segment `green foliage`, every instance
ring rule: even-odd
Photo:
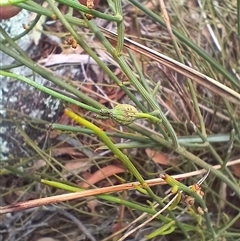
[[[125,181],[138,180],[141,185],[135,187],[147,201],[138,200],[119,194],[114,195],[104,194],[96,196],[105,211],[101,215],[111,218],[109,202],[114,208],[123,205],[131,219],[128,223],[142,215],[147,218],[155,217],[141,228],[150,226],[155,229],[144,237],[152,240],[159,236],[177,235],[181,233],[183,240],[238,240],[239,229],[232,227],[239,218],[239,214],[231,218],[223,211],[226,206],[235,214],[240,212],[239,206],[231,202],[220,192],[227,186],[239,202],[240,194],[239,182],[227,165],[233,156],[239,155],[240,141],[239,78],[232,73],[240,71],[239,65],[228,64],[228,51],[227,47],[231,32],[238,37],[234,40],[239,50],[239,21],[236,26],[228,26],[224,17],[213,11],[214,6],[207,3],[201,11],[207,11],[212,17],[212,25],[220,22],[228,33],[224,39],[217,35],[223,49],[213,56],[194,42],[189,29],[201,26],[188,26],[185,20],[179,15],[178,11],[185,13],[186,6],[177,5],[175,1],[169,1],[169,7],[172,11],[171,25],[173,34],[168,44],[160,43],[155,39],[150,40],[152,46],[161,46],[163,51],[179,61],[169,59],[165,62],[167,70],[157,69],[164,75],[163,79],[157,79],[146,71],[144,66],[148,65],[153,68],[157,64],[157,58],[150,57],[157,56],[157,48],[152,51],[145,47],[145,57],[151,59],[144,62],[134,54],[132,50],[124,51],[125,36],[123,7],[120,0],[108,1],[110,9],[107,13],[88,8],[73,0],[47,0],[49,8],[45,8],[34,1],[14,1],[21,7],[41,15],[58,19],[66,30],[89,56],[94,59],[101,69],[112,81],[111,85],[116,86],[122,90],[131,104],[111,104],[115,107],[109,109],[73,86],[69,80],[55,76],[51,71],[36,63],[14,42],[19,36],[11,38],[0,25],[0,50],[31,70],[78,98],[77,100],[35,82],[33,76],[27,77],[13,73],[9,66],[1,66],[0,75],[24,82],[47,94],[63,101],[66,105],[70,103],[96,115],[104,126],[105,119],[110,118],[117,122],[116,128],[111,128],[111,132],[105,132],[87,113],[80,116],[68,109],[64,112],[82,127],[72,127],[54,124],[53,129],[67,133],[77,139],[82,135],[97,142],[98,152],[105,148],[112,152],[107,156],[95,155],[94,149],[91,145],[81,147],[87,150],[91,149],[91,154],[87,154],[89,161],[97,168],[119,161],[126,169]],[[140,154],[135,156],[121,149],[142,149],[147,147],[163,153],[175,153],[171,156],[177,156],[178,162],[169,161],[169,167],[162,171],[171,174],[179,173],[186,174],[201,168],[211,172],[201,187],[205,194],[200,196],[198,190],[190,187],[187,183],[196,184],[198,180],[191,176],[187,181],[179,181],[166,174],[163,178],[172,189],[173,198],[169,200],[160,188],[153,189],[144,181],[158,175],[150,169],[151,160]],[[68,170],[57,158],[51,156],[51,150],[41,150],[28,136],[18,124],[19,131],[24,138],[27,144],[37,154],[6,167],[0,172],[2,176],[12,173],[24,176],[20,170],[40,156],[48,165],[45,173],[37,172],[25,176],[39,183],[71,192],[83,191],[76,187],[74,181],[63,182],[65,177],[58,169]],[[86,40],[84,34],[78,32],[81,27],[89,30],[101,44],[102,48],[111,56],[127,78],[130,85],[125,85],[99,56]],[[184,64],[194,65],[193,71],[199,77],[198,73],[208,74],[214,82],[211,86],[208,81],[204,86],[208,86],[214,97],[205,96],[199,90],[199,86],[186,74],[189,67],[184,68]],[[147,20],[152,21],[155,27],[167,27],[159,12],[148,9],[139,1],[129,0],[136,9],[141,10]],[[86,14],[113,22],[117,25],[117,33],[115,41],[115,48],[110,40],[109,33],[93,21],[87,19]],[[79,11],[83,19],[79,19],[69,14],[63,15],[56,3],[60,3]],[[234,18],[239,19],[239,0],[237,6],[226,3],[227,9],[232,12]],[[196,206],[182,203],[183,198],[189,197]],[[172,71],[180,72],[184,81],[177,80]],[[81,213],[80,209],[86,205],[87,199],[81,202],[81,208],[76,208],[76,212]],[[82,180],[81,175],[71,172],[75,179]],[[142,55],[141,49],[135,41],[135,50]],[[117,136],[124,139],[128,143],[118,143]],[[220,164],[220,169],[213,168],[214,164]],[[178,97],[177,104],[171,96]],[[31,28],[39,22],[33,21]],[[124,126],[124,131],[117,127]],[[208,46],[215,49],[212,43]],[[170,115],[164,115],[169,110]],[[103,240],[110,240],[110,236]],[[199,78],[204,81],[204,77]],[[45,177],[40,179],[40,175]]]

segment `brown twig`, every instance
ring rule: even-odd
[[[32,200],[9,205],[1,207],[0,208],[0,214],[2,214],[24,210],[40,206],[52,204],[67,201],[76,199],[90,196],[94,196],[108,193],[112,193],[125,190],[130,190],[135,189],[136,186],[140,186],[140,182],[131,182],[133,183],[129,183],[113,186],[101,188],[82,191],[81,192],[64,194],[55,196]],[[203,169],[200,170],[191,172],[172,176],[174,178],[179,180],[180,179],[186,179],[186,178],[202,174],[207,172],[207,170]],[[167,183],[161,178],[155,178],[157,179],[152,179],[144,181],[150,186],[160,185],[164,185]],[[240,159],[238,159],[227,163],[227,166],[231,166],[240,163]],[[212,167],[216,169],[220,169],[221,165],[216,165]]]

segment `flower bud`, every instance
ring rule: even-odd
[[[110,114],[110,116],[117,124],[124,125],[128,125],[134,122],[137,118],[137,114],[138,112],[136,108],[130,105],[126,104],[119,104],[113,108]]]

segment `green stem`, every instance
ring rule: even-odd
[[[133,140],[137,142],[133,142],[116,144],[120,149],[139,148],[154,147],[158,147],[159,145],[160,144],[153,141],[147,137],[144,137],[140,135],[130,133],[126,133],[126,134],[122,132],[121,133],[113,132],[105,132],[108,136],[113,137],[123,138],[129,140]],[[185,136],[187,137],[181,136],[183,137],[178,137],[178,142],[182,145],[180,146],[191,147],[198,147],[202,143],[202,139],[198,136],[189,136],[191,137]],[[51,128],[63,131],[78,132],[88,134],[94,134],[94,132],[88,129],[79,127],[75,127],[66,125],[57,124],[53,124]],[[216,143],[229,142],[230,136],[229,138],[229,134],[219,134],[215,135],[211,135],[207,136],[207,142],[210,143]],[[99,148],[102,149],[106,149],[104,148]]]
[[[165,175],[164,179],[169,185],[173,187],[173,188],[177,186],[179,189],[180,190],[188,194],[192,197],[198,202],[202,209],[203,209],[205,218],[207,223],[207,227],[211,230],[214,240],[216,240],[217,236],[213,228],[212,227],[211,221],[209,216],[207,207],[204,200],[203,200],[201,196],[200,196],[194,191],[190,188],[181,183],[170,176],[169,175]]]
[[[118,204],[120,204],[130,208],[134,210],[138,210],[139,211],[148,213],[153,215],[157,213],[154,209],[145,207],[134,202],[129,202],[129,201],[118,198],[109,194],[99,194],[101,195],[97,195],[97,197],[103,200]],[[70,192],[80,192],[86,190],[81,188],[68,185],[68,184],[61,183],[56,181],[51,181],[43,179],[41,179],[41,183],[53,187]],[[171,220],[168,218],[167,218],[160,214],[160,215],[157,216],[157,218],[165,223],[167,223]]]
[[[44,68],[40,65],[34,62],[25,54],[24,53],[24,57],[19,54],[15,51],[14,52],[11,48],[7,48],[4,44],[0,44],[0,50],[2,51],[13,58],[29,68],[36,73],[47,79],[58,86],[59,86],[73,94],[77,97],[81,99],[85,102],[90,104],[95,107],[99,109],[103,108],[104,106],[102,105],[97,101],[79,91],[74,87],[64,82],[58,77],[48,70]],[[0,25],[0,32],[12,47],[18,50],[22,53],[22,51],[17,45],[7,34]]]
[[[73,8],[77,10],[94,16],[97,17],[108,20],[109,21],[117,22],[117,23],[122,21],[123,18],[122,15],[116,15],[114,16],[107,14],[102,13],[93,9],[89,9],[89,8],[79,3],[78,1],[74,0],[55,0],[58,2]]]
[[[40,182],[51,187],[57,188],[63,190],[70,192],[79,192],[84,191],[84,189],[77,187],[72,186],[69,184],[56,181],[50,181],[45,179],[41,179],[40,177],[41,176],[31,175],[25,172],[20,171],[20,170],[21,169],[10,166],[6,166],[5,168],[11,173],[18,175],[33,181]],[[131,201],[124,200],[108,194],[102,194],[97,196],[99,197],[97,198],[114,203],[123,205],[137,211],[149,213],[148,214],[154,215],[158,212],[151,208],[147,207]],[[164,222],[164,223],[168,223],[171,219],[167,218],[160,214],[156,217],[156,218]]]
[[[41,15],[46,16],[52,19],[54,19],[54,17],[56,17],[53,12],[54,11],[48,10],[50,9],[45,8],[38,4],[33,1],[28,1],[27,3],[23,3],[16,5],[19,6],[21,8],[28,10],[29,12],[33,12],[38,13],[36,14],[43,16]],[[86,27],[85,21],[76,17],[71,16],[68,14],[65,15],[66,20],[70,22],[72,25],[76,25],[82,27]]]
[[[162,120],[154,116],[147,113],[138,113],[136,114],[138,118],[146,118],[152,121],[157,124],[161,123],[162,121]]]
[[[132,126],[132,127],[136,132],[140,133],[145,136],[147,136],[158,144],[174,150],[181,155],[202,168],[209,170],[217,177],[224,182],[235,192],[238,197],[240,197],[240,190],[239,186],[235,185],[230,179],[218,170],[215,169],[210,165],[209,164],[193,154],[187,151],[185,148],[181,147],[177,149],[174,149],[171,143],[170,143],[159,136],[158,135],[149,133],[149,131],[137,126]]]
[[[152,94],[152,92],[148,84],[148,83],[143,74],[143,72],[138,63],[138,61],[136,57],[130,49],[127,49],[129,55],[131,59],[131,60],[135,67],[138,75],[139,75],[139,78],[141,82],[144,87],[148,92],[148,93]],[[160,84],[160,83],[161,82],[157,83]]]
[[[70,111],[66,109],[64,113],[80,124],[92,130],[108,147],[116,156],[116,157],[120,159],[123,163],[130,171],[136,178],[140,183],[144,189],[148,192],[149,196],[151,197],[158,203],[159,203],[163,208],[164,204],[160,198],[156,195],[154,193],[144,180],[141,175],[136,168],[125,154],[122,153],[114,144],[105,133],[105,132],[92,123],[86,120]],[[182,230],[187,239],[190,239],[181,222],[178,222],[176,218],[173,213],[169,210],[170,217],[175,221],[177,226]]]
[[[226,224],[225,225],[221,230],[218,230],[218,235],[221,236],[223,236],[221,235],[225,236],[223,235],[225,231],[229,229],[230,227],[234,225],[234,223],[238,221],[240,218],[240,213],[238,213],[233,219]]]
[[[204,136],[206,136],[206,132],[205,125],[203,119],[198,102],[196,95],[196,94],[192,81],[188,78],[187,77],[187,82],[190,92],[194,106],[200,124],[201,132]],[[174,48],[179,60],[182,64],[184,64],[184,60],[182,55],[175,37],[172,32],[172,30],[170,24],[170,19],[169,21],[169,25],[167,22],[165,23],[170,36],[171,37]],[[167,10],[166,12],[165,6],[161,6],[163,13],[164,11],[166,15],[167,14]],[[164,19],[165,20],[166,16]]]
[[[132,71],[122,56],[116,56],[114,49],[100,31],[98,27],[92,22],[89,22],[89,26],[90,28],[96,35],[103,44],[105,43],[105,45],[104,45],[112,55],[126,75],[133,85],[143,97],[150,105],[153,110],[155,111],[157,110],[159,114],[159,118],[162,119],[162,122],[165,127],[168,131],[170,136],[171,136],[173,145],[175,149],[179,148],[179,144],[174,130],[170,123],[168,121],[166,117],[162,112],[158,105],[154,100],[153,98],[141,84],[133,73]],[[134,103],[136,103],[142,112],[146,113],[147,112],[145,107],[139,106],[139,101],[135,101]],[[162,131],[162,134],[164,134],[164,131]],[[165,135],[165,139],[169,139],[166,137]],[[160,129],[162,129],[161,126]]]
[[[130,171],[136,178],[139,181],[143,188],[145,188],[150,196],[160,204],[162,204],[162,202],[160,198],[156,195],[155,195],[151,189],[145,182],[141,175],[136,168],[125,154],[122,153],[114,144],[105,133],[104,131],[92,123],[86,120],[67,109],[65,109],[65,114],[69,116],[72,119],[79,123],[79,124],[84,126],[90,129],[106,144],[116,157],[117,158],[123,162],[123,163]]]
[[[0,2],[0,6],[4,6],[15,5],[21,3],[23,3],[29,0],[1,0]],[[3,11],[2,9],[1,11]]]
[[[99,110],[95,108],[88,105],[82,103],[66,96],[58,93],[46,87],[41,85],[36,82],[29,79],[23,76],[22,76],[8,72],[7,72],[0,70],[0,75],[14,79],[16,79],[26,83],[36,88],[37,89],[50,95],[61,100],[74,104],[80,107],[85,109],[96,113],[99,114]]]
[[[117,56],[120,55],[122,55],[122,52],[124,40],[124,25],[123,18],[121,21],[117,22],[117,31],[118,35],[117,40],[117,44],[116,48],[115,53]],[[121,2],[121,0],[116,0],[114,1],[116,12],[116,16],[123,16]]]
[[[113,47],[100,31],[99,29],[93,22],[89,21],[88,20],[88,25],[93,32],[96,36],[101,42],[101,43],[113,57],[116,61],[117,59],[115,55],[115,51]],[[113,76],[109,76],[114,80],[114,82],[118,84],[119,86],[128,96],[142,112],[147,112],[146,108],[137,100],[136,100],[135,96],[122,82],[118,80],[114,74]]]
[[[34,20],[31,24],[32,25],[28,26],[26,30],[25,30],[20,34],[12,38],[13,41],[17,41],[18,40],[29,33],[36,25],[39,20],[41,16],[41,15],[38,14]],[[0,39],[0,44],[5,44],[8,42],[5,40]]]
[[[61,21],[62,23],[77,41],[80,46],[93,58],[96,62],[105,72],[113,81],[119,85],[130,98],[134,98],[134,96],[126,87],[122,85],[122,83],[116,76],[107,66],[107,65],[103,63],[93,50],[84,42],[84,37],[79,35],[73,28],[71,25],[63,15],[62,17],[62,15],[58,8],[55,6],[53,1],[51,0],[49,0],[49,2],[54,12],[58,17]],[[86,19],[87,23],[88,23],[92,22],[87,20]],[[97,101],[98,105],[101,105],[98,103]]]
[[[187,46],[191,48],[196,52],[198,53],[198,55],[202,57],[209,63],[219,72],[227,79],[239,90],[240,90],[240,88],[238,80],[235,78],[225,69],[213,58],[191,41],[187,38],[174,29],[172,29],[173,32],[177,37],[180,41],[184,42]],[[162,18],[161,18],[150,10],[145,8],[138,0],[129,0],[132,4],[140,9],[155,21],[165,27],[166,27],[165,23]]]
[[[210,151],[214,157],[218,162],[220,164],[224,166],[224,163],[222,159],[216,151],[214,147],[213,147],[209,142],[207,146]],[[237,182],[232,173],[228,168],[225,168],[224,172],[228,175],[233,182],[234,183],[237,185]],[[198,129],[197,129],[199,136],[202,138],[203,142],[207,143],[207,140],[206,136],[202,135],[203,134],[199,132]]]
[[[22,64],[18,62],[14,62],[13,64],[8,65],[4,65],[0,66],[0,70],[6,70],[13,69],[18,67],[23,66]]]

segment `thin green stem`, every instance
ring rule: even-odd
[[[54,97],[59,99],[76,105],[89,111],[95,112],[95,113],[99,114],[99,110],[95,108],[75,100],[64,95],[54,91],[42,85],[38,84],[38,83],[23,76],[18,75],[13,73],[2,71],[0,69],[0,75],[7,77],[11,77],[10,78],[19,80],[28,84],[43,92],[44,92]]]
[[[191,48],[198,53],[198,55],[202,57],[209,63],[219,72],[227,79],[231,82],[231,84],[235,86],[236,88],[240,90],[240,88],[238,80],[235,78],[225,69],[213,58],[210,56],[204,51],[199,47],[187,38],[181,34],[181,33],[174,29],[172,29],[173,32],[177,37],[180,41],[184,42],[187,46]],[[166,27],[165,23],[162,18],[161,18],[150,10],[145,8],[142,3],[136,0],[129,0],[132,4],[140,9],[155,21]]]
[[[217,161],[218,161],[219,164],[224,165],[224,163],[222,159],[216,151],[214,147],[213,147],[209,142],[207,146],[209,150]],[[232,181],[233,179],[233,183],[235,183],[237,185],[236,179],[234,177],[231,171],[227,168],[225,168],[224,172],[229,176]],[[203,142],[207,143],[207,139],[206,136],[202,135],[203,134],[199,132],[197,128],[196,130],[197,130],[200,137],[202,138]]]
[[[132,209],[147,213],[153,215],[157,213],[154,209],[145,207],[146,206],[139,205],[138,203],[132,202],[118,198],[109,194],[99,194],[101,195],[97,195],[97,197],[103,200],[118,204],[121,204]],[[80,192],[86,190],[78,187],[70,186],[70,185],[54,181],[52,181],[41,179],[41,183],[53,187],[70,192]],[[167,218],[160,214],[160,215],[157,216],[157,218],[165,223],[169,222],[172,219]]]
[[[222,229],[218,230],[218,234],[219,236],[223,234],[224,234],[224,232],[230,228],[230,227],[234,225],[234,223],[238,221],[240,218],[240,213],[238,213],[233,219],[226,224],[224,226]]]
[[[172,139],[172,143],[175,149],[176,147],[176,150],[179,146],[178,142],[177,137],[173,128],[162,111],[161,110],[158,105],[154,100],[153,98],[141,84],[133,73],[132,71],[122,56],[116,56],[116,55],[113,48],[110,44],[111,43],[107,44],[107,40],[100,31],[98,27],[92,22],[89,22],[89,26],[90,28],[96,35],[101,41],[102,43],[105,42],[108,49],[112,55],[126,75],[133,85],[143,97],[149,104],[154,111],[159,111],[159,118],[162,119],[162,122],[165,127],[168,131]],[[147,112],[145,108],[146,107],[139,106],[139,105],[139,101],[135,102],[134,103],[138,104],[138,106],[142,112],[146,113]],[[159,127],[162,131],[163,136],[164,135],[165,139],[169,138],[166,136],[164,131],[160,125]]]
[[[166,175],[164,179],[168,184],[174,188],[177,187],[182,191],[188,194],[196,200],[199,204],[203,210],[205,218],[207,225],[207,227],[211,230],[213,237],[214,240],[216,240],[217,236],[212,226],[209,214],[208,215],[208,210],[205,202],[200,195],[190,188],[181,183],[170,176],[168,175]]]
[[[134,55],[130,49],[127,49],[129,55],[131,59],[131,60],[133,63],[139,76],[139,79],[144,87],[148,92],[149,93],[153,94],[152,93],[152,92],[147,82],[147,81],[144,76],[142,70],[139,65],[135,55]]]
[[[157,124],[161,123],[162,121],[162,120],[154,116],[147,113],[138,113],[136,114],[138,118],[146,118],[152,121]]]
[[[53,1],[49,0],[49,2],[51,5],[55,14],[56,14],[63,24],[72,35],[77,41],[80,46],[93,58],[96,62],[114,82],[118,84],[130,98],[134,98],[134,96],[126,87],[122,85],[122,83],[112,71],[108,68],[106,64],[105,65],[96,54],[84,41],[84,37],[76,33],[76,32],[71,25],[65,18],[65,16],[62,16],[62,15],[58,8],[55,6]],[[87,22],[89,21],[87,20],[86,20]]]
[[[114,56],[115,56],[114,49],[112,45],[109,42],[103,35],[100,31],[98,27],[94,24],[92,24],[94,23],[90,21],[89,20],[88,25],[96,36],[101,42],[102,44],[112,56],[116,59]],[[114,81],[114,82],[118,84],[121,89],[123,89],[123,90],[128,96],[136,105],[141,111],[146,112],[147,112],[146,108],[136,99],[134,94],[120,81],[117,79],[115,75],[111,76],[110,76]]]
[[[160,198],[156,195],[155,195],[151,189],[145,182],[141,175],[136,168],[125,154],[122,153],[114,144],[105,133],[104,131],[92,123],[86,120],[67,109],[65,109],[65,114],[69,116],[72,119],[79,123],[79,124],[84,126],[92,130],[109,148],[118,159],[122,161],[125,166],[127,167],[140,183],[141,184],[143,188],[145,188],[149,195],[160,204],[162,204],[162,202]]]
[[[148,137],[161,145],[174,150],[182,156],[186,158],[190,161],[194,163],[204,169],[209,170],[217,177],[224,182],[235,192],[238,197],[240,197],[240,187],[234,183],[226,176],[221,172],[220,171],[215,169],[210,165],[206,162],[193,154],[187,151],[185,148],[181,147],[177,149],[174,149],[172,145],[167,141],[160,137],[154,134],[149,133],[149,131],[137,126],[132,126],[133,129],[139,133],[140,133],[145,136],[149,136]]]
[[[229,160],[231,156],[234,143],[235,137],[235,130],[233,129],[230,133],[230,139],[228,145],[229,146],[225,157],[222,165],[222,169],[223,171],[226,167],[227,163]]]
[[[176,134],[173,128],[164,114],[161,110],[158,105],[152,97],[145,89],[138,80],[133,73],[124,59],[120,56],[118,59],[118,62],[120,66],[124,71],[125,69],[125,73],[128,77],[131,82],[138,91],[149,104],[154,111],[159,111],[159,118],[162,119],[162,123],[165,127],[169,133],[169,134],[172,139],[172,143],[175,149],[179,148],[179,145]],[[163,131],[161,132],[168,141],[168,137],[166,135],[164,130],[159,125],[159,129]]]
[[[15,63],[8,65],[4,65],[0,66],[0,70],[8,70],[13,69],[24,65],[18,62],[15,62]]]
[[[172,41],[174,48],[179,60],[182,64],[184,64],[184,60],[175,37],[172,32],[172,30],[170,22],[166,8],[163,1],[160,1],[161,9],[163,13],[166,26]],[[187,77],[187,81],[188,85],[191,95],[195,110],[196,110],[196,114],[197,114],[200,125],[201,131],[204,136],[206,136],[206,132],[205,125],[203,119],[198,102],[196,95],[196,92],[193,85],[192,81],[188,78]]]
[[[19,3],[23,3],[29,0],[1,0],[0,5],[0,6],[4,6],[15,5]],[[1,11],[3,11],[2,9]]]
[[[115,16],[116,14],[115,3],[111,0],[106,0],[110,9],[113,13]]]
[[[6,166],[5,168],[10,172],[16,175],[18,175],[33,181],[40,182],[51,187],[57,188],[63,190],[70,192],[80,192],[86,190],[75,186],[73,186],[69,183],[56,181],[51,181],[44,179],[40,178],[40,174],[39,176],[33,175],[31,175],[25,172],[20,171],[20,170],[21,169],[10,166]],[[99,198],[103,200],[118,204],[121,204],[134,210],[137,210],[141,212],[145,212],[149,214],[154,215],[158,212],[156,211],[150,207],[145,207],[147,206],[140,205],[136,202],[129,201],[118,198],[109,194],[102,194],[97,196]],[[156,217],[156,218],[164,222],[164,223],[168,223],[171,219],[167,218],[160,214]]]
[[[21,56],[22,57],[26,59],[29,59],[28,55],[12,40],[2,27],[1,25],[0,28],[0,32],[5,39],[7,43],[15,49]],[[0,39],[2,43],[2,39],[0,37]],[[1,45],[3,46],[3,44],[0,44]]]
[[[33,12],[37,13],[37,14],[42,16],[46,16],[53,19],[56,19],[56,17],[52,11],[50,9],[42,7],[42,6],[33,1],[29,1],[26,3],[21,3],[17,5],[19,7],[23,9],[25,9],[29,11],[29,12]],[[67,20],[71,22],[72,24],[80,26],[85,26],[85,22],[83,20],[76,17],[73,17],[68,14],[65,15],[65,16]]]
[[[117,22],[117,31],[118,35],[117,40],[117,44],[116,48],[115,53],[117,56],[122,55],[122,52],[124,40],[124,25],[123,18],[121,21]],[[121,0],[115,0],[114,3],[115,4],[116,16],[123,16],[121,2]]]
[[[74,87],[67,83],[63,81],[58,77],[48,70],[44,68],[40,65],[34,62],[27,56],[23,57],[15,51],[14,52],[11,48],[7,48],[4,44],[0,44],[0,50],[2,51],[13,58],[29,68],[36,73],[47,79],[53,83],[61,87],[69,92],[73,94],[85,102],[90,104],[96,108],[100,109],[105,107],[102,105],[97,101],[96,101],[88,96],[79,91]],[[19,48],[14,41],[11,40],[11,39],[6,33],[0,26],[0,31],[1,33],[10,44],[12,47],[17,49]]]
[[[114,16],[107,14],[102,13],[93,9],[89,9],[89,8],[79,3],[78,1],[74,0],[55,0],[58,2],[73,8],[77,10],[94,16],[97,17],[108,20],[108,21],[121,22],[123,18],[122,15],[116,15]]]
[[[103,141],[119,160],[121,160],[123,163],[137,179],[145,190],[146,190],[150,197],[151,197],[158,203],[159,203],[163,208],[164,204],[160,198],[156,195],[154,193],[144,180],[141,175],[136,168],[125,154],[121,152],[109,138],[104,131],[99,128],[95,125],[86,120],[72,112],[66,109],[64,113],[80,124],[90,129]],[[190,239],[181,222],[178,222],[176,218],[173,213],[169,210],[170,217],[175,221],[177,226],[182,230],[187,239]]]
[[[234,109],[233,105],[226,100],[223,100],[227,109],[229,117],[231,118],[236,134],[236,135],[240,141],[240,129],[239,124],[240,126],[239,117],[238,110],[238,106],[234,107],[236,108]]]
[[[32,25],[28,26],[26,30],[25,30],[20,34],[12,38],[13,41],[17,41],[18,40],[29,33],[36,25],[39,20],[41,16],[41,15],[38,14],[31,24]],[[5,40],[0,39],[0,44],[5,44],[8,42]]]
[[[109,137],[113,137],[124,138],[124,139],[136,141],[137,142],[133,142],[114,144],[116,145],[121,149],[136,148],[157,147],[159,146],[159,143],[157,143],[148,138],[141,135],[129,133],[125,133],[121,132],[122,133],[112,132],[105,132]],[[178,140],[181,145],[182,146],[191,147],[199,147],[199,143],[202,143],[202,139],[198,136],[193,136],[187,137],[189,136],[183,137],[185,136],[181,137],[178,137]],[[57,124],[53,124],[51,127],[55,129],[63,131],[78,132],[88,134],[94,134],[94,132],[88,129],[79,127],[75,127],[66,125]],[[207,136],[207,142],[210,143],[219,143],[228,142],[230,137],[229,138],[229,134],[219,134],[215,135],[211,135]]]

